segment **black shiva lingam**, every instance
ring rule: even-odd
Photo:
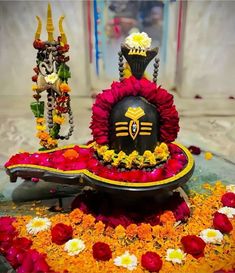
[[[98,94],[92,109],[92,119],[90,127],[92,131],[93,139],[88,146],[75,145],[48,150],[31,154],[27,153],[14,155],[5,165],[12,182],[16,181],[17,177],[29,178],[34,177],[57,183],[84,185],[88,185],[96,189],[111,192],[120,196],[120,193],[135,196],[149,195],[158,196],[171,192],[186,183],[192,175],[194,168],[194,161],[190,152],[183,146],[174,142],[179,130],[179,117],[173,102],[173,96],[156,84],[158,75],[159,61],[157,57],[158,48],[150,49],[151,40],[146,33],[133,33],[126,38],[119,53],[119,61],[120,81],[112,84],[110,88]],[[148,80],[144,73],[146,67],[155,57],[154,66],[153,81]],[[131,76],[127,77],[125,72],[129,69]],[[127,62],[124,62],[124,56]]]

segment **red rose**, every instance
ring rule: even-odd
[[[226,193],[222,196],[221,201],[223,204],[223,206],[227,206],[230,207],[235,208],[235,193],[231,192],[228,192]]]
[[[57,244],[60,245],[64,244],[65,243],[72,238],[73,232],[73,230],[71,226],[66,225],[62,223],[57,223],[51,230],[52,242]]]
[[[184,247],[184,251],[189,254],[191,254],[194,258],[198,259],[200,257],[204,256],[204,249],[206,245],[206,243],[199,237],[195,235],[188,235],[183,237],[182,236],[181,243],[182,243]]]
[[[172,209],[175,217],[176,219],[176,221],[185,221],[190,215],[190,210],[186,202],[182,199],[182,200],[177,206]]]
[[[94,244],[92,248],[93,252],[93,255],[94,259],[103,261],[107,261],[111,259],[112,257],[112,253],[110,248],[108,244],[102,242],[98,242]]]
[[[157,272],[161,269],[162,265],[162,261],[160,256],[157,253],[149,251],[142,255],[141,260],[141,264],[143,267],[151,272]]]
[[[20,237],[22,238],[16,238],[13,242],[13,246],[17,248],[24,249],[22,250],[27,250],[31,247],[32,243],[32,241],[24,237]]]
[[[227,215],[217,212],[214,214],[213,223],[213,227],[214,225],[215,229],[217,229],[223,233],[230,233],[228,232],[232,231],[233,227],[230,221],[227,216]]]

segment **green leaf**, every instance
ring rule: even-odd
[[[36,118],[44,117],[44,101],[35,101],[37,102],[32,102],[30,105],[30,107],[33,113]]]
[[[58,73],[59,78],[63,81],[67,81],[68,78],[71,78],[70,68],[64,63],[62,63],[59,68]]]
[[[54,124],[53,128],[52,129],[51,128],[49,132],[51,137],[55,139],[59,133],[60,129],[60,125],[58,124]]]

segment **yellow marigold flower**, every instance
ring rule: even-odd
[[[143,155],[144,159],[144,161],[148,162],[152,165],[155,165],[156,164],[156,160],[154,155],[151,151],[147,150],[146,150]]]
[[[137,231],[138,236],[141,240],[145,240],[150,241],[152,240],[152,229],[150,224],[140,223],[142,224],[138,226]]]
[[[82,221],[83,215],[84,213],[79,209],[74,209],[69,215],[69,216],[72,221],[73,222],[77,224],[81,222]]]
[[[54,139],[53,140],[50,136],[47,141],[49,145],[54,146],[56,146],[58,142],[58,141]]]
[[[205,155],[204,156],[206,160],[211,160],[213,156],[211,152],[205,152]]]
[[[122,225],[118,225],[115,229],[115,234],[117,238],[124,238],[126,234],[125,229]]]
[[[137,151],[133,151],[129,156],[130,159],[135,160],[138,156],[138,152]]]
[[[44,125],[37,125],[36,128],[38,131],[45,131],[46,130],[46,126]]]
[[[126,232],[127,237],[132,238],[136,236],[137,235],[138,227],[136,224],[130,224],[128,227],[127,225]]]
[[[60,116],[58,115],[54,115],[53,118],[53,122],[61,125],[62,124],[65,122],[65,117]]]
[[[123,159],[126,155],[126,153],[122,151],[121,150],[118,154],[118,158],[121,159]]]
[[[106,145],[101,145],[103,146],[98,146],[97,148],[97,152],[101,155],[102,155],[108,150],[108,146]]]
[[[64,83],[60,84],[60,91],[63,92],[70,92],[71,90],[71,89],[67,83]]]
[[[33,84],[32,87],[32,91],[37,91],[38,87],[37,85]]]
[[[36,118],[36,122],[39,123],[45,123],[45,118],[39,117],[40,118]]]
[[[104,160],[110,162],[111,161],[113,156],[114,156],[115,153],[114,150],[108,150],[104,153],[103,158]]]
[[[42,140],[47,140],[49,138],[49,134],[46,132],[38,132],[37,135],[38,138]]]

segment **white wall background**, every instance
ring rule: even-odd
[[[37,26],[36,15],[41,17],[43,24],[43,29],[41,37],[45,41],[47,38],[46,25],[47,5],[48,1],[0,1],[0,34],[1,38],[0,53],[0,80],[1,84],[0,95],[25,95],[32,94],[31,87],[32,84],[31,77],[34,73],[32,69],[35,65],[36,50],[32,46],[34,36]],[[65,15],[64,28],[70,47],[69,55],[70,57],[69,65],[72,73],[72,77],[69,81],[74,95],[78,95],[85,96],[90,94],[89,75],[86,71],[88,66],[87,55],[86,22],[85,12],[83,6],[83,1],[51,1],[55,33],[54,37],[58,37],[58,20],[61,15]]]
[[[188,1],[187,6],[186,25],[182,56],[182,66],[181,77],[182,81],[177,89],[182,97],[193,97],[198,94],[205,98],[208,97],[220,97],[227,98],[230,96],[235,96],[235,1],[212,1]]]

